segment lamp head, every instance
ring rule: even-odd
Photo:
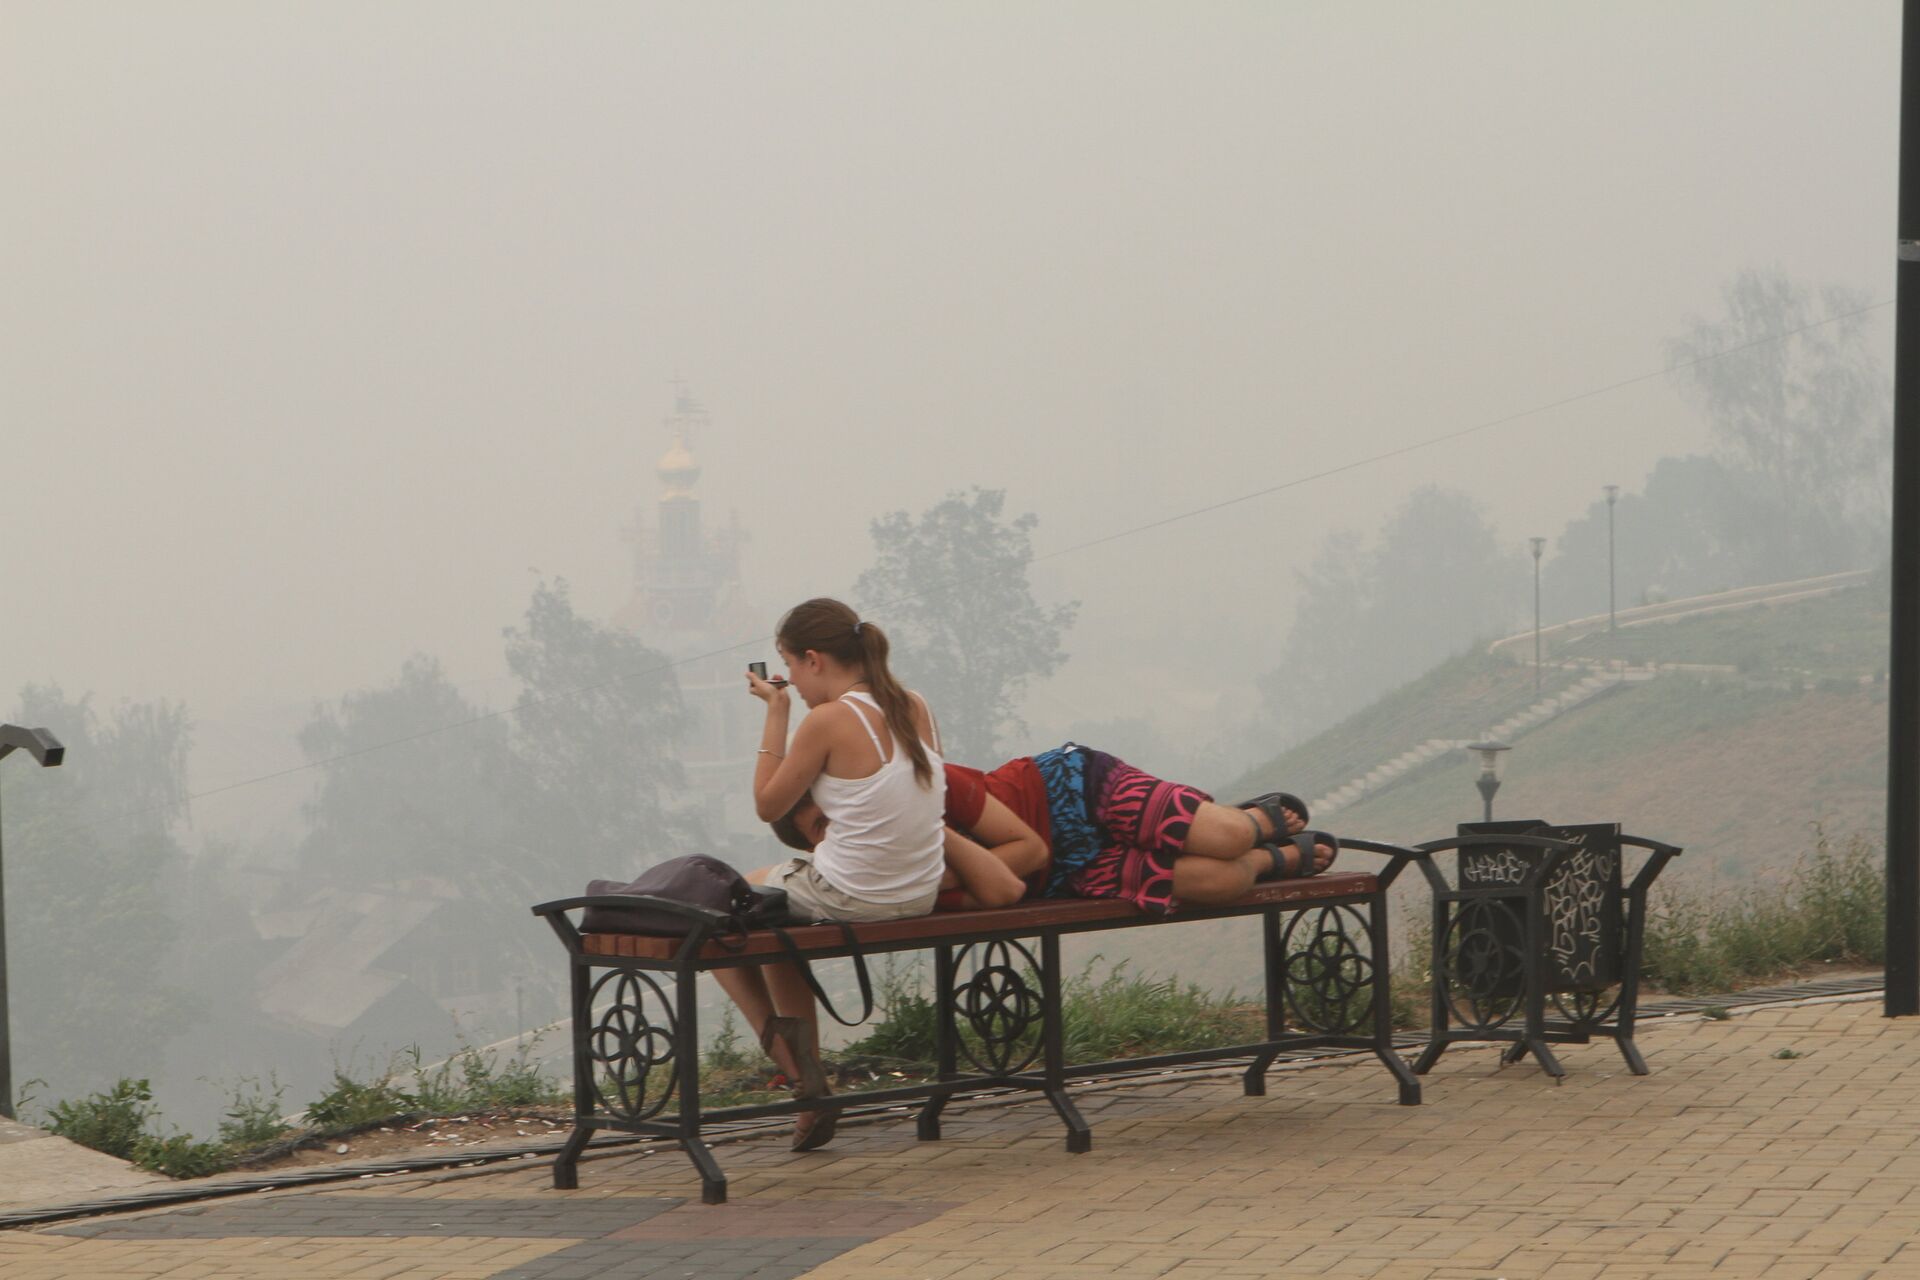
[[[16,725],[0,724],[0,758],[3,758],[17,748],[27,749],[42,767],[56,767],[64,760],[64,747],[50,731],[44,728],[31,729]]]
[[[1543,537],[1533,537],[1529,539],[1533,558],[1537,561],[1541,559],[1547,539]]]
[[[1502,754],[1511,749],[1508,745],[1489,741],[1467,745],[1467,750],[1478,755],[1482,778],[1498,781]]]
[[[1616,484],[1608,484],[1603,487],[1606,493],[1609,505],[1615,504],[1620,487]]]

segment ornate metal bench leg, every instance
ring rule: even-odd
[[[1501,1052],[1500,1061],[1502,1065],[1510,1065],[1518,1063],[1523,1060],[1529,1051],[1528,1041],[1522,1040],[1514,1042]]]
[[[1067,1096],[1065,1089],[1059,939],[1055,932],[1042,935],[1043,1043],[1046,1095],[1068,1130],[1066,1148],[1071,1153],[1085,1153],[1091,1149],[1092,1141],[1091,1129]]]
[[[1369,924],[1372,946],[1372,1009],[1375,1053],[1398,1081],[1400,1106],[1420,1105],[1422,1088],[1417,1078],[1397,1052],[1393,1043],[1392,1002],[1387,906],[1384,892],[1376,892],[1370,905]]]
[[[727,1195],[727,1179],[701,1137],[702,1102],[700,1092],[696,973],[691,967],[684,967],[676,975],[677,1016],[672,1034],[680,1100],[680,1144],[701,1175],[703,1204],[715,1205],[724,1203]]]
[[[552,1185],[557,1190],[575,1190],[578,1186],[577,1159],[592,1135],[592,1129],[583,1125],[576,1125],[553,1162]]]
[[[955,954],[952,945],[943,944],[934,948],[935,1043],[938,1078],[943,1081],[953,1079],[957,1073],[956,1031],[952,998],[955,973]],[[937,1141],[942,1137],[941,1117],[948,1100],[945,1095],[931,1098],[918,1111],[916,1125],[917,1138],[921,1141]]]
[[[698,1137],[684,1138],[679,1140],[682,1148],[700,1173],[702,1184],[702,1200],[705,1204],[716,1205],[725,1203],[727,1198],[727,1180],[722,1170],[708,1148]]]
[[[916,1119],[916,1136],[919,1141],[938,1141],[942,1138],[941,1123],[941,1116],[947,1101],[946,1096],[942,1095],[927,1100],[918,1111]]]
[[[1642,1076],[1650,1074],[1650,1069],[1637,1048],[1631,1036],[1623,1035],[1616,1038],[1617,1045],[1632,1074]]]
[[[1554,1054],[1544,1040],[1531,1039],[1521,1042],[1520,1046],[1523,1050],[1532,1052],[1545,1072],[1557,1082],[1564,1078],[1565,1072]]]
[[[1426,1075],[1444,1052],[1448,1042],[1438,1039],[1432,1039],[1418,1057],[1412,1067],[1412,1072],[1416,1075]]]
[[[1269,1041],[1275,1041],[1285,1034],[1286,1026],[1284,957],[1278,911],[1270,909],[1262,913],[1263,952],[1266,1007],[1266,1036]],[[1269,1050],[1256,1057],[1243,1075],[1243,1089],[1246,1096],[1265,1096],[1265,1073],[1277,1056],[1277,1050]]]
[[[553,1163],[552,1186],[560,1190],[574,1190],[578,1187],[577,1159],[592,1135],[592,1128],[583,1122],[594,1113],[595,1100],[590,1041],[592,1020],[590,991],[592,974],[588,968],[576,962],[570,965],[570,1030],[573,1052],[573,1079],[575,1126]]]
[[[1258,1054],[1243,1074],[1243,1091],[1246,1097],[1261,1097],[1266,1095],[1265,1073],[1277,1057],[1277,1051],[1268,1050]]]

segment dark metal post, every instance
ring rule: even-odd
[[[1619,485],[1609,484],[1604,487],[1607,495],[1608,513],[1609,614],[1609,632],[1617,629],[1615,609],[1615,564],[1614,511],[1619,489]]]
[[[0,844],[0,1116],[15,1120],[14,1089],[11,1073],[10,1015],[7,979],[4,885],[4,849]],[[44,728],[30,729],[8,724],[0,726],[0,759],[18,748],[26,748],[42,767],[60,766],[64,758],[64,748],[53,734]]]
[[[8,999],[5,924],[4,869],[4,846],[0,841],[0,1116],[16,1120],[10,1060],[10,1013]]]
[[[1534,565],[1534,657],[1536,696],[1541,692],[1541,671],[1542,663],[1541,640],[1541,597],[1540,574],[1541,559],[1546,539],[1542,537],[1531,537],[1530,542]]]
[[[1893,491],[1886,866],[1887,885],[1885,1015],[1920,1015],[1920,510],[1920,331],[1920,0],[1905,0],[1903,25],[1894,414]]]

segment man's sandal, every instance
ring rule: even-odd
[[[1303,824],[1311,818],[1307,805],[1297,797],[1289,793],[1274,792],[1261,794],[1234,807],[1245,811],[1257,810],[1266,816],[1273,827],[1273,834],[1258,843],[1290,838],[1286,815],[1289,811],[1298,817]]]
[[[810,1100],[829,1096],[831,1089],[820,1061],[804,1040],[800,1019],[777,1016],[768,1019],[761,1033],[762,1048],[772,1057],[774,1039],[785,1040],[799,1077],[790,1088],[795,1100]],[[827,1108],[816,1111],[802,1112],[797,1117],[791,1149],[796,1152],[816,1150],[831,1140],[837,1127],[838,1109]]]
[[[1333,851],[1333,858],[1337,858],[1340,846],[1336,836],[1324,831],[1305,830],[1283,841],[1262,842],[1259,847],[1267,850],[1272,860],[1272,870],[1257,878],[1262,881],[1274,881],[1308,877],[1319,874],[1324,869],[1316,867],[1317,846],[1323,844],[1330,846]],[[1291,862],[1285,857],[1290,851],[1293,855]]]

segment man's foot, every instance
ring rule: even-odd
[[[1263,794],[1241,803],[1235,807],[1248,812],[1254,825],[1258,844],[1295,835],[1304,828],[1309,816],[1307,805],[1291,793],[1273,792]]]
[[[1258,877],[1261,881],[1276,881],[1317,875],[1331,866],[1338,853],[1338,839],[1326,832],[1303,832],[1287,840],[1264,842],[1259,846],[1269,852],[1272,860],[1272,870]]]

